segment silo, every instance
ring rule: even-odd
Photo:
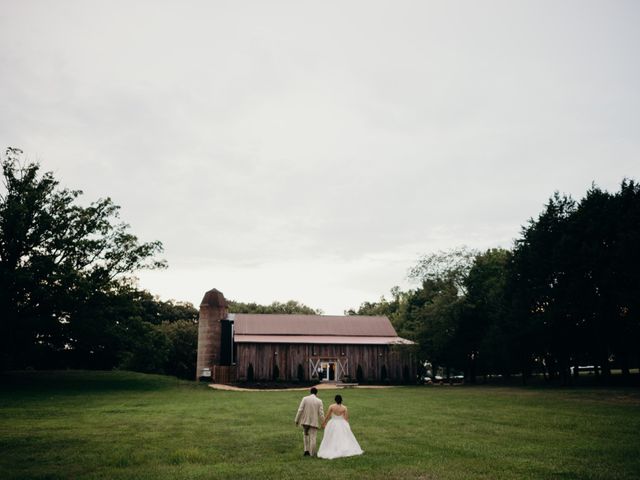
[[[205,378],[211,379],[211,374],[214,370],[214,365],[220,365],[221,321],[227,317],[228,308],[226,300],[222,292],[213,289],[205,293],[200,306],[198,336],[198,349],[197,358],[196,379]]]

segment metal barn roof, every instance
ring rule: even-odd
[[[383,316],[340,316],[306,315],[260,314],[235,314],[234,329],[236,335],[282,335],[363,336],[398,337],[396,332],[388,318]]]
[[[309,344],[349,344],[372,345],[406,345],[414,343],[399,337],[388,318],[383,316],[335,316],[311,315],[256,314],[230,314],[229,318],[234,320],[234,341],[238,343],[286,343]]]

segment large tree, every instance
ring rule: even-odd
[[[0,310],[2,314],[0,329],[3,368],[29,365],[43,355],[76,348],[78,332],[106,330],[104,324],[98,324],[95,315],[104,298],[113,296],[118,289],[129,282],[132,273],[142,268],[164,268],[165,262],[155,258],[163,250],[160,242],[141,242],[118,217],[119,207],[108,198],[95,201],[85,206],[80,204],[81,191],[62,188],[51,172],[42,172],[39,163],[26,160],[19,149],[9,148],[2,159],[3,186],[0,192]]]
[[[476,374],[486,374],[491,372],[510,373],[510,345],[513,339],[507,320],[507,306],[505,296],[507,277],[507,269],[511,255],[510,251],[503,249],[490,249],[474,257],[474,262],[465,279],[466,293],[464,315],[462,315],[458,340],[464,347],[464,351],[467,362],[466,378],[475,384]]]
[[[640,321],[640,256],[637,245],[640,241],[640,187],[632,181],[624,180],[618,193],[610,193],[593,186],[579,203],[558,194],[554,195],[538,218],[529,222],[517,242],[510,268],[509,293],[512,305],[513,320],[524,334],[520,350],[542,359],[550,377],[560,376],[565,383],[570,382],[569,367],[587,364],[597,365],[605,378],[609,376],[612,362],[628,375],[630,362],[638,359],[638,340]]]

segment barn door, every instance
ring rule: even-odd
[[[310,358],[309,361],[309,378],[311,379],[315,379],[319,380],[319,370],[320,358],[316,359]]]
[[[344,376],[346,376],[349,374],[348,365],[348,358],[344,357],[346,358],[338,359],[337,360],[337,369],[336,380],[338,381],[342,381]]]

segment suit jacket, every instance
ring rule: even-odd
[[[296,425],[306,425],[319,428],[324,419],[323,402],[315,395],[311,394],[303,398],[298,409],[295,419]]]

